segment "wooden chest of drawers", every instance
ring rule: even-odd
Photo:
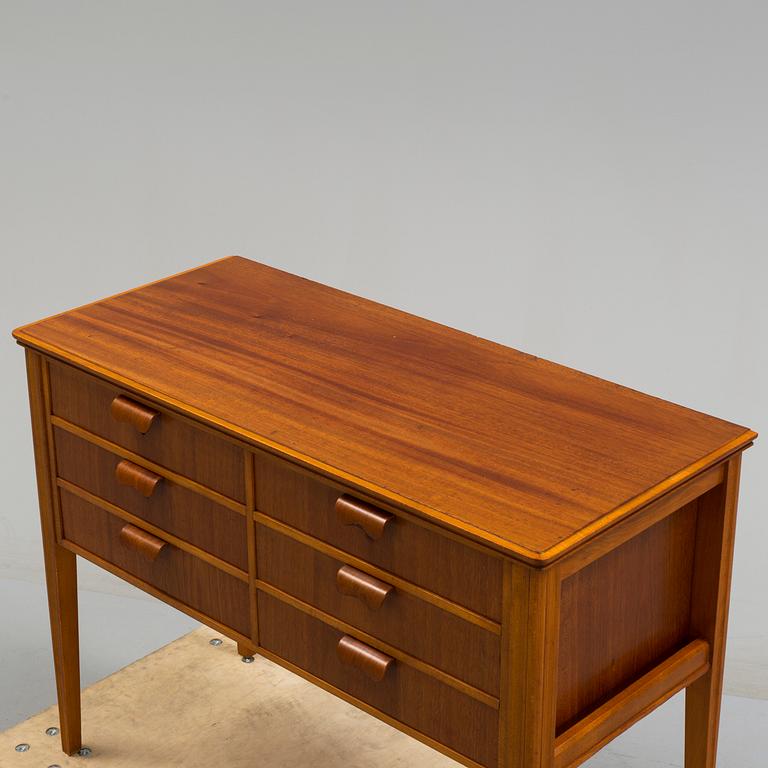
[[[26,352],[63,745],[69,754],[81,747],[75,554],[92,561],[237,640],[243,655],[259,652],[467,765],[506,768],[564,768],[578,764],[641,716],[684,687],[687,691],[686,768],[714,767],[740,457],[755,433],[236,257],[16,330]]]

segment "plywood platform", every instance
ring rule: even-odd
[[[203,627],[86,689],[83,693],[83,742],[93,749],[90,757],[67,757],[61,752],[58,736],[47,736],[46,729],[59,723],[55,706],[0,734],[0,767],[156,768],[179,766],[186,768],[291,768],[344,766],[348,768],[452,768],[458,764],[259,656],[251,665],[242,663],[233,642],[224,638],[221,646],[212,646],[209,641],[221,636]],[[15,752],[16,744],[29,744],[27,752]]]

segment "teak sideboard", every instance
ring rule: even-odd
[[[18,329],[13,335],[25,347],[63,751],[72,754],[81,747],[76,555],[80,555],[237,641],[243,656],[257,652],[466,765],[503,768],[564,768],[578,765],[645,714],[685,688],[685,768],[715,767],[741,452],[757,437],[752,431],[239,257],[231,257]]]

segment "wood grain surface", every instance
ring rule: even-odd
[[[528,561],[546,563],[726,455],[749,445],[755,432],[239,257],[232,257],[16,330],[15,337],[21,342],[96,373],[172,409],[187,413],[252,443],[286,455]],[[242,500],[242,486],[230,492]]]
[[[248,637],[250,633],[249,589],[247,584],[176,547],[167,544],[154,562],[124,545],[120,539],[120,534],[125,525],[124,521],[93,505],[64,489],[60,492],[64,538],[68,541],[124,570],[179,601]]]
[[[244,515],[221,505],[166,478],[158,485],[150,497],[145,497],[133,488],[120,484],[115,477],[115,469],[121,462],[120,457],[56,426],[53,430],[56,450],[57,469],[59,477],[157,526],[246,571],[248,566],[246,531],[247,525]]]
[[[695,500],[569,577],[562,583],[556,728],[561,732],[636,679],[664,658],[677,651],[688,640],[691,605],[691,589],[697,520],[697,504]]]
[[[702,640],[694,640],[663,661],[560,736],[556,741],[555,754],[555,768],[575,768],[622,732],[687,686],[692,684],[706,674],[709,668],[709,644]]]
[[[345,564],[263,526],[257,526],[257,568],[260,579],[287,593],[351,624],[450,674],[498,697],[499,637],[475,625],[405,592],[394,590],[377,610],[373,610],[359,599],[340,593],[337,586],[337,573]]]
[[[707,639],[711,649],[710,670],[686,690],[685,755],[685,768],[715,768],[716,762],[730,595],[741,465],[741,454],[729,460],[724,484],[715,488],[699,499],[699,523],[696,534],[691,613],[691,634]]]
[[[245,499],[243,458],[243,450],[234,443],[206,429],[199,428],[190,421],[165,412],[156,416],[150,429],[145,433],[139,432],[132,423],[118,421],[113,416],[111,404],[121,391],[91,376],[87,376],[69,366],[54,364],[49,365],[51,385],[51,402],[53,415],[132,451],[165,467],[202,484],[223,495],[241,502]]]
[[[61,749],[69,756],[82,747],[81,728],[80,662],[78,606],[77,569],[75,555],[58,544],[59,498],[55,484],[55,464],[47,421],[50,405],[46,365],[39,355],[27,349],[26,358],[30,411],[34,450],[45,570],[59,715]]]
[[[289,463],[259,452],[255,458],[256,505],[260,512],[308,535],[313,539],[325,542],[422,587],[494,620],[500,619],[501,603],[502,558],[442,534],[431,528],[396,514],[378,540],[372,539],[358,525],[347,525],[339,519],[335,509],[337,499],[346,492],[308,472],[298,471]]]
[[[396,720],[483,765],[492,766],[496,764],[497,735],[497,712],[492,709],[404,663],[396,662],[380,681],[375,682],[359,670],[345,665],[337,656],[337,645],[345,634],[303,613],[268,595],[260,594],[259,599],[259,616],[263,648],[339,689],[389,715]]]

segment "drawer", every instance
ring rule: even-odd
[[[52,410],[53,414],[134,452],[162,466],[196,481],[235,500],[243,502],[245,498],[244,453],[242,448],[185,419],[175,415],[121,389],[69,366],[50,363]],[[122,396],[123,412],[136,413],[136,424],[117,420],[112,413],[112,404],[117,396]],[[153,414],[157,414],[149,426],[141,418]]]
[[[394,589],[389,585],[318,551],[262,525],[257,525],[257,570],[259,579],[356,627],[405,652],[495,696],[499,694],[499,636],[402,590]]]
[[[336,510],[337,501],[343,494],[353,498],[355,494],[268,454],[258,453],[255,460],[256,488],[256,506],[259,511],[293,527],[489,618],[500,622],[501,607],[502,559],[460,542],[401,516],[393,516],[378,538],[372,538],[356,525],[343,524]]]
[[[346,662],[341,660],[338,649],[343,633],[265,593],[258,593],[258,611],[260,642],[263,647],[274,654],[400,722],[483,765],[492,766],[497,763],[498,719],[496,710],[457,690],[399,661],[392,662],[379,680],[372,679],[369,674],[381,674],[381,668],[366,671],[354,666],[356,653],[348,655]]]
[[[120,568],[182,603],[246,636],[250,636],[249,588],[248,584],[167,543],[154,561],[146,555],[126,546],[121,540],[121,531],[126,524],[123,520],[89,503],[62,488],[60,494],[64,538],[106,561]]]
[[[122,458],[57,426],[54,430],[57,472],[60,477],[227,562],[248,571],[246,522],[245,515],[223,506],[164,477],[153,488],[151,483],[143,492],[132,486],[125,485],[118,481],[116,474]],[[160,477],[129,462],[122,466],[139,473],[148,480]]]

